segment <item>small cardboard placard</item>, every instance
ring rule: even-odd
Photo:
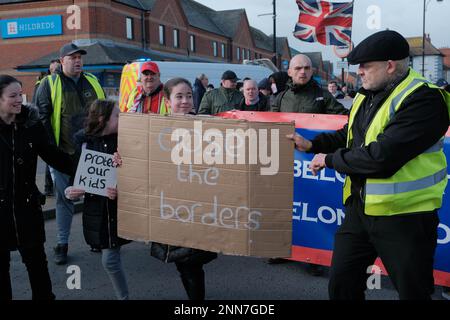
[[[107,187],[115,188],[117,183],[116,169],[113,164],[113,155],[99,152],[83,148],[77,168],[74,183],[74,188],[81,189],[88,193],[104,196],[107,196]]]

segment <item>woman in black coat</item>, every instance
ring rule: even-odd
[[[19,250],[28,272],[33,299],[51,300],[55,298],[52,288],[47,266],[47,261],[44,248],[45,237],[44,222],[42,210],[43,199],[35,183],[37,160],[38,155],[47,163],[68,174],[73,174],[74,165],[70,156],[60,151],[57,147],[50,144],[45,130],[38,117],[38,113],[34,108],[22,105],[22,85],[16,78],[6,75],[0,75],[0,300],[12,300],[11,282],[9,273],[10,263],[10,251]]]

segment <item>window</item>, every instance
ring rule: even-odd
[[[196,51],[195,46],[195,37],[194,35],[190,35],[190,50],[191,52],[195,52]]]
[[[129,17],[126,17],[126,38],[128,39],[132,39],[134,38],[133,29],[133,19]]]
[[[236,57],[239,62],[240,59],[240,49],[241,48],[237,47],[237,52]]]
[[[217,43],[216,41],[213,41],[213,54],[216,58],[218,56],[218,52]]]
[[[221,57],[224,58],[225,58],[225,44],[222,43],[221,46]]]
[[[163,25],[159,25],[159,44],[161,45],[165,45],[165,26]]]
[[[245,58],[245,50],[246,49],[242,48],[242,52],[241,57],[243,61]]]
[[[174,48],[179,48],[179,31],[178,29],[174,29],[173,32],[173,44]]]
[[[247,51],[247,59],[250,60],[250,57],[251,53],[249,48]]]

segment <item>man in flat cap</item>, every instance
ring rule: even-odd
[[[62,67],[53,74],[48,76],[42,80],[36,93],[36,104],[39,110],[41,120],[47,129],[49,138],[62,150],[70,154],[75,154],[75,144],[73,138],[75,133],[84,127],[84,123],[90,104],[97,99],[104,99],[105,95],[103,89],[95,76],[89,73],[83,72],[83,61],[82,56],[88,53],[73,43],[69,43],[61,47],[59,57]],[[64,196],[64,191],[69,185],[71,177],[52,168],[50,169],[55,183],[56,199],[57,245],[54,249],[56,264],[67,264],[68,244],[74,208],[74,204]]]
[[[437,227],[439,222],[437,211],[441,206],[443,193],[447,183],[447,166],[443,148],[443,139],[449,124],[450,100],[442,90],[430,83],[409,67],[409,46],[403,36],[396,32],[387,30],[376,33],[363,40],[348,56],[349,64],[359,64],[358,73],[362,80],[362,86],[354,100],[348,123],[337,132],[320,134],[310,141],[298,135],[290,136],[299,151],[317,153],[309,166],[315,175],[326,166],[346,175],[343,193],[346,217],[336,233],[330,274],[329,291],[330,299],[363,299],[370,270],[376,258],[380,257],[401,299],[429,299],[434,290],[433,271],[433,259],[437,241]]]
[[[217,88],[205,93],[203,97],[198,110],[198,114],[208,114],[213,115],[219,113],[235,109],[239,109],[238,108],[243,97],[242,93],[236,89],[237,82],[239,79],[236,74],[236,73],[230,70],[226,70],[222,75],[221,80],[221,87]]]

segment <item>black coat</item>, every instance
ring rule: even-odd
[[[201,102],[206,90],[201,81],[197,77],[196,79],[193,88],[193,96],[195,111],[197,113]]]
[[[359,89],[366,97],[356,115],[352,129],[353,137],[353,144],[350,148],[346,148],[346,144],[348,125],[333,133],[324,133],[317,136],[312,140],[313,146],[310,152],[317,153],[327,153],[325,161],[327,166],[349,176],[352,182],[352,195],[364,197],[364,188],[367,178],[387,178],[392,176],[408,162],[426,150],[444,136],[448,128],[449,118],[447,107],[439,91],[426,86],[422,86],[404,100],[402,104],[382,133],[378,134],[377,141],[367,146],[359,147],[364,145],[366,130],[382,105],[387,98],[404,78],[384,90],[375,92]]]
[[[36,177],[37,156],[39,155],[49,165],[64,173],[72,175],[74,171],[74,163],[71,157],[61,151],[55,146],[51,145],[44,127],[40,121],[37,110],[31,107],[23,106],[21,112],[16,118],[15,122],[9,125],[0,120],[0,250],[14,250],[20,247],[31,247],[44,244],[45,240],[44,220],[41,206],[43,202],[39,191],[35,183]]]
[[[245,98],[242,99],[237,109],[243,111],[268,111],[270,110],[270,106],[269,99],[263,95],[264,94],[259,93],[259,100],[256,104],[250,105],[249,106],[245,104]]]
[[[130,242],[129,241],[118,237],[117,230],[117,199],[111,200],[107,197],[86,193],[84,200],[84,208],[82,217],[83,223],[83,231],[85,240],[90,246],[98,248],[114,248]],[[85,135],[84,130],[80,130],[75,136],[78,152],[78,156],[81,152],[81,145],[86,142],[86,148],[92,150],[109,154],[113,154],[117,149],[117,134],[113,134],[104,136],[95,136]]]

